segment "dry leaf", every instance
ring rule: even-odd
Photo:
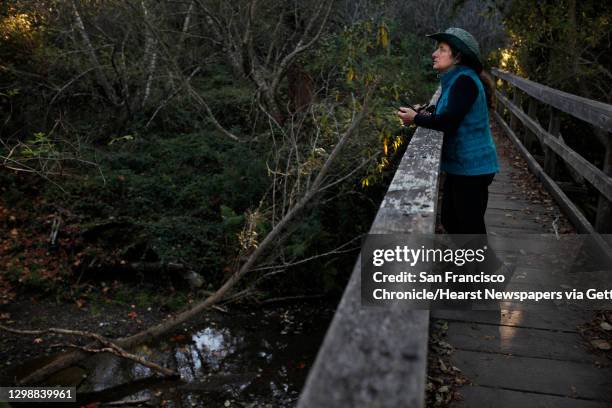
[[[600,326],[603,330],[608,331],[612,330],[612,325],[606,322],[602,322],[600,325]],[[0,318],[1,320],[1,315]]]
[[[593,339],[595,340],[591,340],[591,344],[595,347],[601,350],[610,350],[612,347],[608,341],[600,339]]]
[[[170,341],[174,342],[178,342],[183,340],[187,337],[184,335],[180,334],[175,336],[174,336],[170,338]]]
[[[576,387],[572,385],[571,388],[571,396],[575,398],[576,396],[577,398],[577,391]]]
[[[438,344],[440,346],[448,349],[452,349],[453,347],[448,343],[444,341],[439,341]]]

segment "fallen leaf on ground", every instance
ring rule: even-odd
[[[180,334],[175,336],[174,336],[170,338],[170,341],[177,342],[181,341],[185,339],[185,335]]]
[[[575,398],[576,396],[577,398],[577,391],[576,387],[572,385],[571,388],[571,396]]]
[[[601,350],[610,350],[612,347],[608,341],[600,339],[593,339],[595,340],[591,340],[591,344],[595,347]]]

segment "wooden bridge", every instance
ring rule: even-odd
[[[560,313],[544,309],[528,310],[508,306],[499,311],[408,311],[397,308],[361,308],[359,258],[299,400],[298,408],[343,407],[424,407],[429,327],[431,318],[448,321],[447,341],[453,346],[452,362],[471,382],[459,390],[464,400],[452,403],[458,407],[560,407],[595,408],[612,406],[612,369],[608,359],[589,352],[576,327],[589,319],[589,313],[578,311]],[[578,232],[591,234],[604,257],[612,253],[605,237],[597,234],[612,232],[612,106],[565,93],[495,69],[498,86],[494,131],[501,169],[491,186],[486,221],[489,235],[571,232],[572,227],[562,228],[564,220],[568,220]],[[413,233],[433,234],[436,229],[442,136],[440,132],[419,128],[414,135],[370,229],[370,234]],[[560,115],[569,115],[591,126],[592,133],[583,136],[600,142],[604,153],[601,165],[597,167],[566,144],[559,130]],[[567,194],[578,190],[597,192],[596,218],[590,219]],[[536,195],[539,185],[528,185],[530,172],[547,191]],[[547,120],[546,128],[541,124],[544,114]]]

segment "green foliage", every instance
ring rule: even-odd
[[[32,53],[42,46],[42,42],[43,30],[40,25],[40,15],[23,12],[16,12],[16,9],[11,12],[0,10],[0,38],[3,38],[0,42],[0,57],[3,63],[18,63],[26,61]]]
[[[74,23],[71,2],[9,0],[10,6],[0,9],[0,31],[9,37],[0,47],[0,55],[8,69],[0,71],[0,85],[6,90],[0,99],[0,109],[12,115],[3,130],[24,147],[20,152],[26,159],[55,156],[67,145],[78,147],[81,157],[99,165],[99,169],[68,163],[66,169],[71,178],[60,180],[66,194],[47,184],[43,193],[49,205],[62,207],[79,219],[92,259],[100,248],[110,258],[132,261],[180,261],[203,273],[207,280],[221,280],[278,222],[283,192],[270,199],[273,160],[289,165],[278,167],[287,181],[287,201],[296,202],[316,175],[352,119],[368,88],[376,84],[368,115],[359,132],[334,167],[332,176],[347,174],[363,159],[372,159],[372,164],[327,191],[327,197],[339,196],[339,200],[322,202],[304,212],[304,220],[290,228],[292,233],[279,251],[286,259],[299,260],[330,250],[368,229],[391,172],[410,136],[400,129],[396,111],[404,98],[415,104],[428,101],[436,85],[429,66],[430,40],[410,35],[398,36],[398,21],[364,21],[341,30],[325,29],[319,42],[302,55],[296,65],[314,79],[313,111],[290,118],[285,110],[275,124],[257,106],[271,104],[255,92],[254,72],[250,73],[230,64],[203,35],[186,35],[182,44],[164,49],[163,45],[176,45],[185,9],[168,2],[146,2],[136,5],[119,2],[76,2],[95,58]],[[309,282],[314,290],[340,290],[354,263],[354,253],[343,257],[323,258],[294,269],[297,273],[286,281],[294,290]],[[271,23],[270,29],[254,38],[256,55],[268,50],[279,10],[270,2],[265,13],[259,12],[254,28]],[[204,107],[195,100],[195,93],[206,101],[219,123],[244,140],[236,143],[214,129]],[[289,81],[284,81],[276,98],[279,106],[290,105]],[[281,33],[302,32],[290,22],[282,21]],[[22,200],[18,186],[12,185],[6,196]],[[274,57],[260,71],[266,77],[273,70]],[[150,27],[156,27],[157,45],[150,45]],[[298,36],[287,35],[287,50]],[[189,90],[184,80],[198,67],[197,74],[189,77]],[[271,207],[277,208],[275,221],[271,215]]]
[[[36,158],[40,158],[44,159],[53,157],[58,155],[57,149],[54,144],[45,133],[41,132],[36,132],[31,139],[27,140],[21,150],[21,156],[28,159]]]
[[[219,272],[233,256],[238,246],[237,235],[244,223],[243,213],[260,199],[266,186],[265,170],[258,151],[247,146],[199,133],[195,133],[169,138],[138,138],[111,145],[100,159],[101,170],[105,175],[105,180],[92,174],[85,179],[63,185],[70,195],[66,196],[55,190],[46,192],[51,202],[61,202],[76,213],[83,215],[84,228],[104,222],[110,218],[133,224],[139,228],[122,230],[123,240],[111,239],[111,245],[124,246],[119,249],[136,260],[153,256],[163,261],[182,261],[210,275]],[[134,252],[136,243],[144,243],[143,250]]]
[[[597,99],[610,103],[612,96],[609,85],[612,75],[609,69],[612,64],[609,48],[610,34],[612,30],[612,6],[611,2],[566,0],[558,1],[540,1],[536,3],[525,1],[512,1],[506,17],[506,22],[512,41],[511,45],[501,57],[501,62],[513,71],[555,88],[580,95],[588,98]]]
[[[335,66],[340,72],[331,88],[336,101],[345,106],[345,116],[350,117],[353,94],[363,94],[366,88],[376,82],[377,86],[371,102],[370,113],[361,134],[367,138],[360,145],[359,150],[355,150],[346,157],[376,157],[376,161],[370,166],[361,180],[362,187],[368,187],[383,180],[383,174],[400,150],[400,145],[408,143],[409,135],[402,127],[396,113],[398,107],[408,103],[414,104],[427,102],[437,86],[429,61],[431,46],[430,40],[412,35],[394,37],[397,22],[381,22],[364,21],[347,28],[335,36],[327,38],[319,49],[315,52],[316,58],[310,61],[310,70],[333,71]],[[325,117],[321,117],[320,124],[325,127]],[[342,115],[342,112],[334,112],[335,116]]]
[[[111,138],[110,142],[107,144],[111,145],[114,143],[124,141],[130,141],[134,139],[134,136],[132,135],[126,135],[122,136],[119,136]]]

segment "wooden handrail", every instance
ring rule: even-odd
[[[492,69],[493,75],[507,82],[515,88],[513,101],[509,99],[506,94],[496,91],[497,98],[499,102],[495,118],[509,138],[513,141],[528,163],[532,171],[555,198],[562,209],[579,231],[590,234],[604,256],[612,260],[612,247],[599,233],[608,233],[612,220],[612,139],[608,132],[612,131],[612,105],[606,104],[563,92],[508,73],[497,69]],[[563,142],[559,132],[559,119],[554,110],[550,111],[548,131],[541,126],[536,116],[536,100],[594,125],[593,133],[604,145],[604,158],[603,169],[598,168]],[[594,226],[564,192],[555,178],[558,173],[555,165],[558,157],[566,164],[570,176],[581,183],[587,181],[599,191],[599,201]],[[544,167],[543,169],[529,151],[534,140],[538,140],[544,152]],[[524,112],[520,106],[520,93],[516,90],[521,90],[533,98],[529,102],[529,113]],[[519,121],[527,131],[521,140],[518,125]],[[503,118],[504,110],[510,114],[509,125]],[[534,139],[530,134],[536,135]]]
[[[297,408],[387,408],[407,407],[422,408],[425,402],[425,392],[429,319],[429,310],[408,311],[399,307],[361,307],[361,258],[355,265],[349,282],[308,377],[298,403]],[[413,233],[433,234],[435,230],[442,138],[442,132],[419,128],[413,136],[385,196],[370,230],[370,234]],[[435,103],[439,96],[439,89],[430,102]]]
[[[612,132],[612,105],[607,104],[568,93],[528,80],[498,69],[494,68],[491,70],[493,75],[508,82],[512,85],[520,89],[532,97],[559,110],[596,126],[607,132]]]
[[[497,97],[509,111],[513,113],[520,121],[536,135],[542,144],[549,147],[566,162],[570,166],[578,173],[587,180],[608,199],[612,201],[612,178],[589,162],[568,146],[560,141],[559,139],[542,128],[535,120],[531,118],[517,106],[497,91]]]

